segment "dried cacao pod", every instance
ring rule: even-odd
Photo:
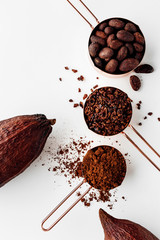
[[[0,187],[2,186],[10,180],[15,177],[26,169],[32,162],[34,160],[39,156],[43,148],[48,137],[52,130],[52,126],[51,125],[55,124],[55,119],[51,120],[48,120],[45,115],[41,114],[37,114],[33,115],[28,115],[18,116],[5,120],[0,121]]]
[[[105,240],[157,240],[159,239],[155,236],[149,231],[140,225],[131,221],[123,219],[117,219],[111,216],[104,211],[105,210],[100,209],[99,212],[99,216],[104,230],[105,236]]]

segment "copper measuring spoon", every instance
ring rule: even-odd
[[[104,191],[104,187],[107,191],[119,186],[120,186],[124,179],[126,174],[126,162],[121,152],[110,146],[104,145],[102,146],[98,146],[91,149],[87,151],[87,152],[83,159],[82,166],[82,174],[84,178],[83,181],[78,184],[61,202],[46,216],[42,222],[41,227],[43,231],[48,231],[52,229],[72,208],[93,188],[99,189]],[[93,174],[87,170],[88,166],[92,165],[94,160],[91,157],[92,154],[98,155],[98,151],[100,151],[100,149],[104,150],[104,154],[105,153],[110,150],[110,153],[112,150],[112,154],[114,159],[114,165],[111,161],[110,156],[109,156],[105,158],[106,162],[106,165],[108,172],[112,178],[108,183],[107,178],[104,181],[103,185],[99,183],[96,179],[97,175],[101,174],[100,173],[99,171],[95,173],[94,171],[92,178],[96,180],[91,182],[90,179],[89,174]],[[77,190],[86,182],[90,185],[88,189],[67,209],[53,224],[47,228],[44,227],[44,225],[49,218],[70,198],[76,191]],[[94,162],[94,166],[100,164],[101,158],[100,161]],[[115,168],[118,166],[118,169]],[[108,161],[108,166],[107,164]],[[119,171],[114,171],[117,170]]]
[[[155,168],[159,171],[160,171],[160,168],[150,159],[134,141],[129,137],[127,133],[124,132],[124,131],[127,127],[127,126],[131,128],[150,149],[160,158],[160,155],[148,142],[130,123],[132,116],[133,113],[132,108],[131,101],[128,96],[126,93],[121,90],[117,88],[111,87],[103,87],[98,89],[97,89],[89,95],[85,102],[84,109],[83,114],[84,112],[84,118],[87,125],[89,129],[98,134],[105,136],[112,136],[121,133],[127,138],[130,142]],[[95,111],[94,107],[88,105],[95,104],[91,102],[93,101],[94,103],[94,98],[96,102],[96,96],[100,96],[99,95],[103,97],[101,91],[105,92],[110,91],[112,92],[117,91],[123,96],[125,96],[126,100],[130,101],[129,103],[128,101],[128,116],[126,116],[125,125],[122,127],[119,126],[119,129],[113,133],[107,133],[107,126],[106,129],[106,133],[101,134],[98,129],[96,131],[96,127],[94,130],[92,126],[91,128],[92,118],[90,121],[90,117],[87,113],[89,108],[89,111],[91,108],[91,112],[93,116],[94,122],[96,125],[99,122],[105,126],[106,126],[107,117],[103,119],[98,112]],[[103,98],[105,102],[105,107],[106,111],[109,111],[107,104],[108,99],[106,98],[107,97]],[[116,102],[114,106],[116,110],[117,108],[118,110],[118,104],[116,107]],[[99,109],[102,109],[100,108],[104,106],[99,106]],[[112,99],[113,101],[115,100],[113,99]],[[116,123],[115,126],[116,128]]]
[[[86,5],[82,0],[79,0],[82,5],[83,5],[96,21],[97,23],[96,27],[93,27],[93,26],[87,19],[70,1],[71,0],[67,0],[67,1],[76,11],[89,25],[91,27],[92,31],[90,35],[88,43],[88,47],[89,47],[90,41],[91,36],[98,30],[100,25],[105,22],[109,22],[112,19],[118,19],[124,21],[125,23],[127,22],[131,23],[135,25],[137,29],[143,37],[144,37],[144,36],[138,25],[131,21],[130,20],[118,17],[115,17],[104,20],[100,22],[96,16],[93,13]],[[146,47],[145,41],[145,37],[144,39],[144,48],[142,52],[142,56],[140,57],[139,62],[134,68],[129,71],[123,73],[123,72],[114,73],[110,73],[103,70],[97,66],[96,65],[94,62],[92,57],[90,55],[88,50],[88,52],[89,58],[92,65],[99,73],[105,76],[117,77],[121,77],[127,75],[135,69],[141,62],[144,56]]]

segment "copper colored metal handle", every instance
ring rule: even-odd
[[[160,171],[160,168],[146,155],[136,144],[125,132],[122,132],[123,135],[134,145],[137,149],[150,163],[159,171]]]
[[[130,124],[129,127],[142,139],[153,152],[160,158],[160,154],[152,147],[140,133]]]
[[[67,0],[68,2],[77,12],[90,26],[93,30],[94,28],[90,22],[83,16],[85,15],[82,15],[82,13],[68,0]],[[97,22],[98,24],[99,22],[97,18],[89,8],[84,4],[82,0],[79,0],[82,4],[88,11],[95,19]]]
[[[68,212],[85,196],[90,190],[92,187],[90,186],[76,201],[61,215],[50,227],[46,228],[44,227],[44,223],[61,207],[70,197],[76,190],[86,182],[84,179],[83,181],[74,188],[60,203],[46,216],[42,222],[41,227],[43,231],[48,231],[52,229]]]

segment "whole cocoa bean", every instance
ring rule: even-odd
[[[137,59],[133,58],[128,58],[124,60],[123,60],[120,65],[119,68],[120,71],[124,72],[128,72],[134,69],[139,63],[139,61]]]
[[[136,74],[137,73],[151,73],[155,70],[154,69],[151,65],[147,64],[143,64],[139,66],[135,69]]]
[[[100,45],[97,43],[91,43],[89,46],[89,54],[93,57],[95,57],[97,54],[100,48]]]
[[[107,23],[106,22],[102,22],[99,26],[99,30],[103,31],[107,25]]]
[[[112,59],[106,64],[105,68],[106,72],[110,73],[114,73],[116,70],[118,65],[118,61],[116,59]]]
[[[97,67],[102,68],[103,64],[102,66],[102,61],[99,57],[95,57],[97,58],[94,58],[94,62]]]
[[[107,57],[108,60],[113,56],[114,52],[111,48],[105,47],[107,48],[104,48],[100,51],[99,56],[101,59],[106,59]]]
[[[131,42],[135,39],[134,38],[133,34],[125,30],[121,30],[117,32],[117,38],[122,41],[127,42]]]
[[[140,44],[144,45],[145,39],[144,41],[144,37],[138,32],[135,32],[134,35],[136,42],[140,43]]]
[[[102,31],[96,31],[96,34],[95,32],[96,36],[100,37],[104,39],[107,37],[105,33]]]
[[[121,61],[125,58],[126,58],[128,51],[126,46],[122,46],[119,50],[117,56],[117,60],[120,61]]]
[[[136,26],[132,23],[127,23],[124,28],[126,31],[132,32],[136,32],[137,30]]]
[[[92,35],[90,39],[92,43],[98,43],[103,46],[105,46],[105,40],[103,38],[96,36],[93,35],[93,37]]]
[[[113,27],[117,29],[122,29],[123,28],[125,24],[122,20],[116,19],[111,19],[109,22],[109,26]]]
[[[140,62],[142,60],[143,54],[142,52],[137,52],[135,55],[135,59],[139,60]]]
[[[126,43],[125,45],[128,49],[130,55],[132,55],[134,51],[133,45],[130,43]]]
[[[115,35],[113,34],[112,34],[108,36],[107,41],[107,46],[110,46],[111,41],[115,39]]]
[[[131,75],[133,76],[130,76],[130,83],[133,90],[138,91],[139,90],[141,86],[141,82],[139,78],[135,75]]]
[[[104,31],[107,36],[113,33],[114,32],[114,28],[110,27],[106,27],[104,30]]]
[[[113,40],[110,42],[110,43],[109,47],[115,50],[119,49],[123,44],[122,42],[117,39]]]
[[[138,52],[142,52],[144,48],[143,47],[142,45],[138,43],[134,43],[133,45],[136,51]]]

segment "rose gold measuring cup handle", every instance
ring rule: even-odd
[[[146,155],[135,143],[125,132],[122,132],[123,135],[132,143],[143,156],[146,157],[147,160],[159,171],[160,171],[160,168]]]
[[[79,0],[82,4],[88,11],[95,19],[98,24],[100,23],[98,19],[97,18],[93,13],[86,5],[82,0]]]
[[[69,0],[67,0],[68,2],[78,13],[90,26],[93,30],[94,28],[92,25],[81,13]],[[80,0],[79,0],[83,5],[90,13],[96,20],[98,24],[99,23],[98,19],[96,17],[86,5]]]
[[[144,137],[130,124],[129,127],[142,139],[153,152],[160,158],[160,154],[145,140],[147,139],[144,139]]]
[[[67,199],[69,199],[70,196],[82,185],[87,181],[84,180],[74,188],[60,203],[45,217],[41,224],[41,227],[43,231],[48,231],[52,229],[68,212],[85,196],[90,190],[92,187],[90,186],[76,201],[61,215],[50,227],[46,228],[43,226],[46,221],[63,205]]]

